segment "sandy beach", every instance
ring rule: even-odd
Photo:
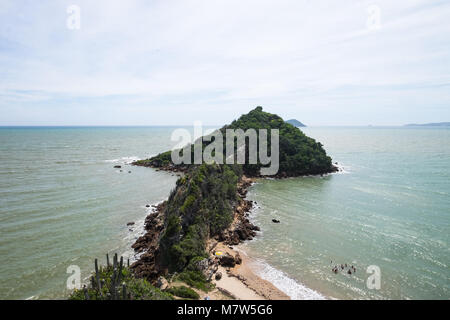
[[[250,266],[251,262],[250,258],[243,252],[239,250],[239,255],[242,259],[241,263],[232,268],[226,268],[220,265],[217,271],[222,273],[222,278],[219,280],[212,280],[216,287],[212,292],[204,295],[209,297],[211,299],[224,299],[228,298],[240,300],[288,300],[291,298],[281,291],[268,281],[257,276]],[[220,242],[211,245],[211,251],[218,251],[236,256],[238,252],[234,247],[230,247]]]
[[[259,277],[251,267],[251,259],[245,252],[239,249],[239,244],[235,245],[231,245],[227,244],[223,241],[217,241],[211,238],[207,246],[210,257],[215,258],[215,252],[220,252],[224,255],[228,254],[233,257],[240,256],[242,262],[232,267],[224,267],[219,264],[217,272],[221,272],[222,276],[219,280],[213,278],[212,282],[216,285],[216,289],[212,292],[207,296],[212,299],[220,299],[255,300],[290,300],[290,297],[276,287],[270,282]],[[249,178],[244,176],[238,186],[243,197],[236,209],[234,219],[229,229],[231,230],[242,229],[242,221],[248,221],[247,217],[248,211],[252,209],[253,204],[244,199],[248,189],[256,180],[255,178]]]

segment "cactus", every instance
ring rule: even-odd
[[[106,265],[99,265],[98,259],[94,259],[95,271],[91,275],[86,284],[79,290],[77,289],[72,292],[70,299],[77,300],[123,300],[146,299],[156,300],[163,299],[172,300],[173,296],[169,293],[163,292],[159,290],[143,279],[136,278],[124,264],[124,258],[121,256],[119,261],[117,253],[109,261],[109,254],[106,258],[106,263],[110,263],[108,268]],[[127,267],[131,263],[127,259]]]
[[[97,282],[98,280],[99,274],[98,265],[98,261],[99,260],[95,259],[95,271]]]
[[[121,256],[119,267],[118,279],[117,282],[120,283],[121,281],[123,266],[123,257]]]
[[[85,299],[86,300],[90,300],[90,298],[86,287],[84,284],[83,288]]]
[[[122,298],[123,300],[127,300],[127,294],[125,281],[122,286]]]
[[[116,300],[116,284],[117,270],[118,269],[114,268],[111,280],[110,290],[111,296],[113,300]]]
[[[95,268],[96,278],[97,286],[100,297],[102,297],[102,293],[101,291],[102,287],[101,286],[99,272],[98,265],[98,261],[99,260],[95,259]]]
[[[85,286],[83,287],[84,299],[89,300],[95,295],[98,299],[119,300],[121,299],[126,300],[132,298],[131,293],[127,289],[123,274],[125,266],[124,265],[124,258],[121,256],[119,261],[117,253],[113,256],[112,265],[111,265],[108,253],[106,256],[106,260],[107,268],[99,266],[98,259],[95,259],[95,273],[90,278],[90,284],[89,289]],[[104,279],[105,275],[109,275],[111,279]],[[106,286],[107,288],[106,292],[103,290]],[[129,258],[127,264],[129,267]]]
[[[113,260],[113,268],[116,269],[117,267],[118,261],[117,257],[117,253],[115,253]]]

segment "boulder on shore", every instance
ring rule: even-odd
[[[224,255],[220,256],[220,265],[222,265],[224,267],[234,267],[236,264],[235,258],[231,255],[227,253]]]
[[[241,258],[239,253],[237,253],[235,257],[235,263],[240,265],[242,262],[242,258]]]
[[[164,290],[168,287],[169,283],[168,282],[164,277],[160,276],[157,281],[157,285],[159,289]]]

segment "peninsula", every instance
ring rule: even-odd
[[[161,275],[166,277],[176,272],[179,279],[197,288],[207,288],[220,267],[232,268],[241,263],[243,258],[237,253],[224,253],[223,249],[254,238],[260,229],[249,221],[248,214],[254,203],[245,199],[248,188],[255,179],[259,177],[259,170],[263,165],[259,162],[255,164],[231,165],[206,164],[198,165],[174,164],[171,160],[171,152],[169,151],[146,160],[135,161],[134,165],[151,167],[169,171],[183,172],[167,201],[158,206],[158,210],[147,218],[146,225],[147,233],[136,241],[133,247],[137,252],[144,252],[139,260],[131,266],[137,276],[155,282]],[[280,157],[279,172],[275,176],[280,178],[316,174],[325,174],[338,171],[320,143],[308,137],[297,128],[285,121],[277,115],[264,112],[260,106],[220,129],[225,136],[227,129],[280,129]],[[217,256],[217,252],[223,253]]]
[[[132,277],[145,282],[139,283],[147,292],[145,299],[163,299],[173,296],[198,298],[205,295],[212,296],[216,299],[228,298],[239,299],[290,299],[272,284],[255,275],[247,266],[247,257],[234,250],[234,246],[254,238],[260,229],[249,220],[249,212],[253,206],[253,202],[246,199],[247,190],[255,180],[260,177],[260,170],[265,166],[259,161],[255,164],[173,164],[171,157],[171,151],[167,151],[149,159],[136,161],[132,165],[150,167],[173,172],[177,172],[180,176],[167,200],[154,207],[153,212],[145,219],[145,234],[137,239],[132,246],[139,258],[132,264],[124,269],[124,277]],[[308,137],[296,127],[284,121],[281,117],[263,111],[260,106],[220,129],[224,136],[228,129],[279,129],[279,171],[272,177],[281,178],[308,175],[321,175],[338,171],[320,143]],[[91,290],[86,289],[85,296],[80,290],[72,296],[83,299],[86,295],[101,297],[101,292],[92,288],[102,288],[101,277],[105,272],[100,269],[92,279]],[[106,267],[106,271],[113,275],[113,280],[118,277],[114,268]],[[114,287],[107,292],[113,292],[114,296],[124,297]],[[128,288],[128,295],[132,298],[144,297],[140,294],[131,293]],[[194,153],[194,146],[189,144],[187,150]],[[132,280],[132,288],[136,287],[136,280]],[[245,147],[248,151],[249,145],[247,141]],[[122,290],[127,291],[125,285]]]

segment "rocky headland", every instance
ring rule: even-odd
[[[248,189],[260,175],[261,163],[237,165],[219,164],[187,164],[175,165],[171,159],[170,151],[145,160],[134,161],[133,165],[143,166],[176,173],[180,176],[174,189],[167,200],[157,206],[155,211],[145,219],[145,234],[137,239],[132,247],[139,256],[138,260],[131,265],[131,269],[137,278],[145,278],[158,287],[165,278],[184,282],[193,287],[210,293],[214,285],[238,299],[240,292],[247,292],[243,298],[272,299],[289,299],[286,295],[269,283],[261,279],[252,272],[245,262],[249,259],[235,250],[240,243],[254,239],[260,229],[249,220],[249,213],[253,206],[253,201],[246,199]],[[224,134],[226,129],[278,129],[280,133],[280,155],[279,172],[272,178],[282,178],[309,175],[322,175],[338,171],[321,144],[303,134],[299,129],[285,122],[278,116],[264,112],[259,107],[220,129]],[[242,290],[241,284],[252,291]],[[190,149],[193,154],[194,150],[192,145]]]

